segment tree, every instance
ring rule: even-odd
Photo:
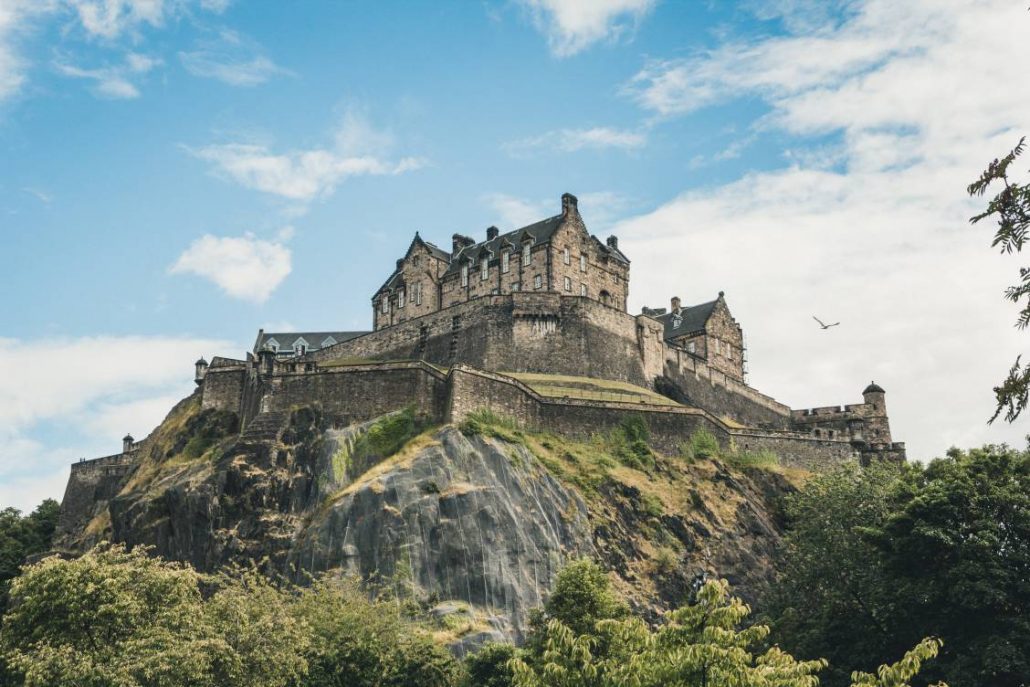
[[[224,577],[212,581],[215,593],[209,604],[201,598],[201,577],[189,567],[150,558],[142,548],[127,552],[122,546],[102,545],[74,561],[51,557],[27,567],[11,586],[11,605],[0,631],[0,644],[9,665],[26,687],[61,685],[76,687],[166,687],[244,684],[260,687],[284,687],[302,674],[305,637],[299,625],[283,612],[286,600],[268,584],[252,576],[237,580]]]
[[[986,218],[996,219],[998,226],[992,244],[1004,253],[1021,252],[1030,226],[1030,185],[1021,185],[1010,180],[1009,168],[1024,150],[1025,136],[1019,142],[1013,150],[1000,160],[994,159],[976,182],[971,183],[967,190],[970,195],[981,196],[998,180],[1004,186],[995,197],[990,200],[985,211],[972,217],[970,221],[975,224]],[[1022,366],[1020,355],[1015,361],[1001,385],[994,388],[997,404],[995,412],[988,422],[993,422],[1004,410],[1006,421],[1012,422],[1024,411],[1030,399],[1030,365]],[[1020,269],[1020,282],[1006,289],[1005,297],[1016,303],[1027,299],[1017,319],[1017,325],[1021,330],[1030,324],[1030,268],[1024,267]]]
[[[832,687],[848,684],[848,670],[876,666],[883,656],[899,655],[925,637],[940,637],[945,643],[939,659],[928,669],[925,679],[943,679],[953,684],[988,684],[998,687],[1015,687],[1030,683],[1030,660],[1024,648],[1030,645],[1030,454],[1002,447],[990,446],[967,452],[952,450],[947,457],[924,466],[845,468],[814,479],[788,503],[789,518],[780,578],[764,603],[774,629],[772,638],[794,654],[826,656],[831,664],[823,683]]]
[[[10,580],[17,576],[27,557],[49,550],[59,514],[59,504],[52,499],[46,499],[28,516],[23,517],[16,508],[7,508],[0,512],[0,616],[5,611]]]

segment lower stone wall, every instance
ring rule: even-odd
[[[848,461],[860,459],[860,455],[849,442],[816,439],[803,434],[792,432],[779,433],[743,430],[733,430],[731,433],[737,450],[754,452],[766,450],[776,454],[783,465],[802,468],[814,472],[826,470]]]
[[[108,501],[119,492],[127,477],[134,467],[134,459],[137,452],[118,454],[72,464],[71,471],[62,502],[54,542],[60,542],[65,535],[82,532],[94,516],[106,509]]]

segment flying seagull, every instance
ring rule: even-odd
[[[813,319],[815,319],[824,331],[832,327],[836,326],[840,324],[840,322],[835,323],[831,324],[826,324],[818,318],[813,315]]]

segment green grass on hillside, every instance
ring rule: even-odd
[[[566,397],[575,399],[637,403],[648,405],[683,407],[671,399],[639,386],[624,382],[576,376],[517,372],[502,372],[501,374],[511,377],[525,384],[542,396],[562,398]]]

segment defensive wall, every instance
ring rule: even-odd
[[[57,535],[58,541],[63,533],[82,532],[90,521],[106,507],[108,501],[119,492],[126,478],[135,467],[135,460],[142,442],[137,442],[126,452],[73,463],[63,499],[57,526]]]

